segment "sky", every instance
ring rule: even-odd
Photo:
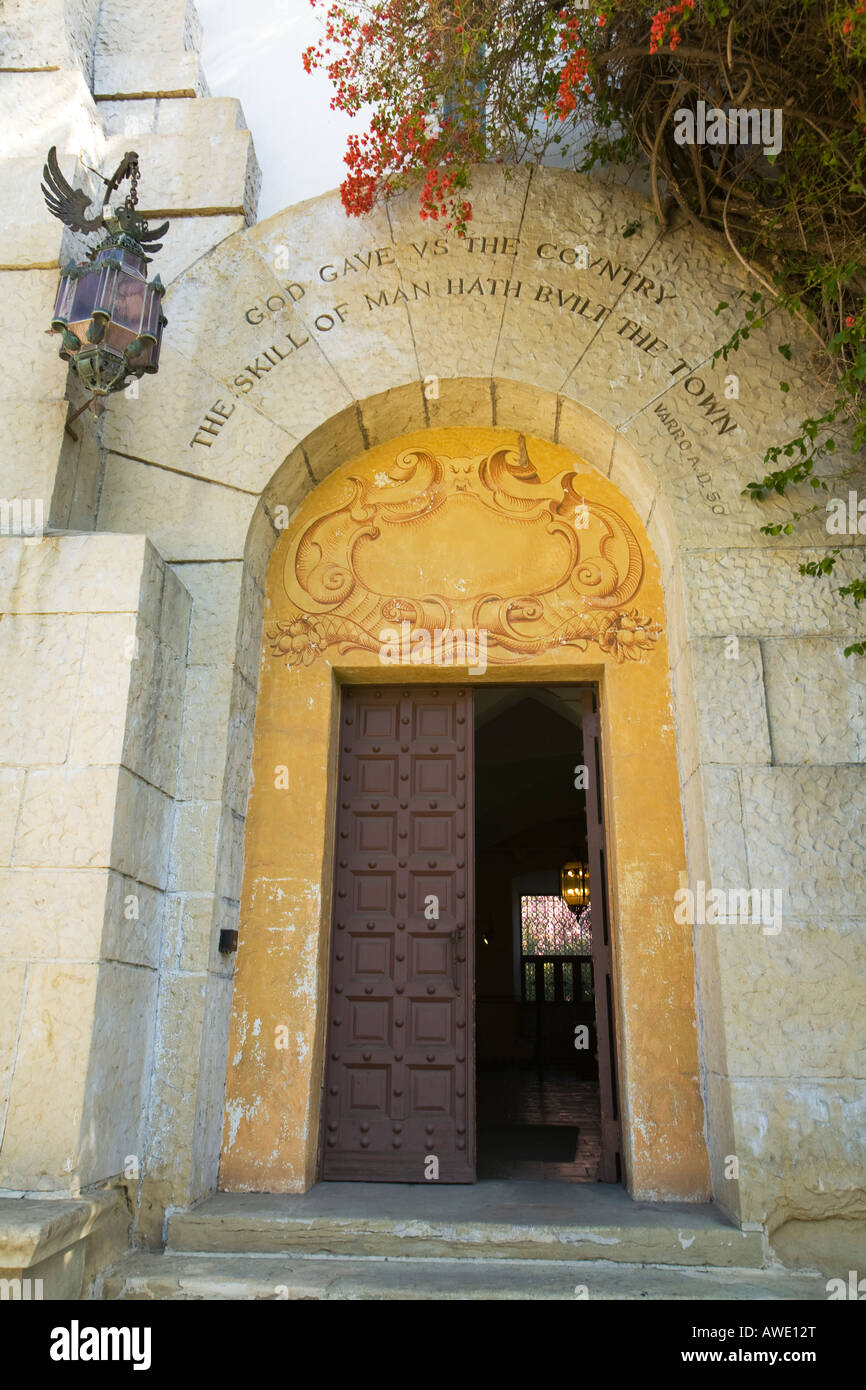
[[[320,36],[321,27],[308,0],[259,0],[240,5],[237,0],[195,0],[204,29],[202,60],[211,95],[239,98],[252,134],[263,176],[258,215],[261,221],[284,207],[338,187],[344,176],[343,156],[348,132],[362,125],[330,110],[332,87],[323,73],[305,74],[301,64],[301,51]]]

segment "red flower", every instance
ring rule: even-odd
[[[694,8],[694,0],[679,0],[679,2],[655,14],[652,20],[650,35],[650,54],[656,53],[663,44],[667,41],[671,50],[675,49],[681,42],[682,38],[676,21],[684,16]]]
[[[854,316],[848,315],[845,320],[845,327],[850,328],[854,327],[855,321]]]

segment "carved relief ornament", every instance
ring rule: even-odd
[[[440,457],[417,447],[399,453],[392,466],[371,478],[349,477],[345,502],[310,522],[291,542],[282,578],[288,603],[266,633],[271,652],[292,667],[313,662],[333,645],[342,655],[354,650],[377,652],[399,631],[442,641],[450,633],[485,632],[490,664],[511,664],[571,647],[584,652],[592,644],[619,662],[641,659],[659,638],[661,625],[629,605],[639,590],[644,574],[644,559],[634,532],[616,510],[584,496],[577,488],[578,474],[565,470],[544,484],[526,455],[507,447],[476,458]]]

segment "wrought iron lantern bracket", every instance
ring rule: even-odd
[[[58,166],[56,147],[51,148],[44,168],[42,189],[49,211],[71,229],[86,234],[103,229],[106,235],[81,263],[69,263],[62,271],[50,328],[61,335],[60,357],[69,363],[95,398],[124,389],[131,380],[157,372],[162,333],[167,321],[160,306],[165,290],[158,274],[148,282],[145,268],[151,259],[147,252],[159,252],[168,221],[153,230],[137,211],[139,163],[136,151],[127,152],[110,178],[98,175],[106,185],[101,211],[92,217],[88,212],[90,198],[84,190],[71,188]],[[127,178],[131,186],[123,203],[110,210],[110,198]]]

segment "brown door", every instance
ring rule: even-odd
[[[590,889],[592,909],[592,951],[598,1056],[601,1123],[601,1151],[599,1179],[606,1182],[622,1182],[621,1137],[618,1091],[607,871],[603,822],[603,790],[597,697],[594,690],[583,690],[581,696],[584,758],[587,766],[586,810]]]
[[[342,698],[335,887],[321,1174],[325,1180],[474,1182],[475,1178],[474,1090],[473,713],[471,690],[458,687],[347,687]]]

